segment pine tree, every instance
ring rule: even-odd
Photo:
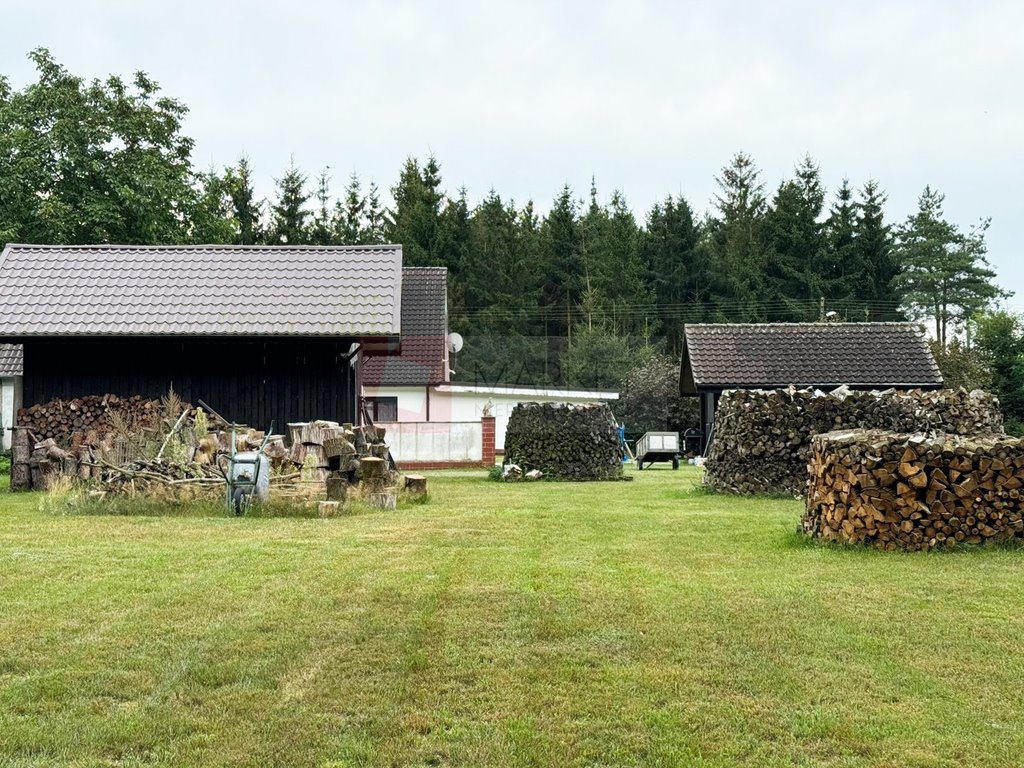
[[[721,191],[714,198],[716,213],[709,221],[709,244],[711,252],[714,281],[713,291],[717,314],[720,319],[747,322],[765,319],[764,304],[769,295],[762,285],[766,262],[765,225],[766,201],[759,171],[750,157],[738,152],[715,180]]]
[[[602,310],[609,315],[611,328],[619,334],[640,336],[645,327],[645,319],[648,328],[658,320],[648,318],[642,313],[653,301],[653,296],[644,280],[644,267],[640,251],[642,234],[621,192],[615,191],[608,206],[598,205],[596,189],[592,186],[590,205],[580,225],[582,235],[581,252],[585,273],[599,298]]]
[[[392,242],[402,244],[404,264],[414,266],[448,266],[437,252],[437,234],[444,196],[441,190],[440,168],[435,158],[431,155],[421,170],[416,158],[408,157],[397,184],[391,189],[395,207],[388,212],[384,235]]]
[[[321,245],[330,245],[335,243],[333,220],[333,216],[330,206],[330,180],[329,169],[325,168],[317,177],[317,188],[315,196],[317,201],[317,209],[314,215],[312,226],[309,233],[309,239],[312,244]]]
[[[584,271],[580,225],[577,212],[577,206],[569,186],[565,185],[540,226],[540,245],[542,274],[541,293],[541,303],[548,311],[546,335],[553,338],[567,337],[574,322],[572,316],[581,299],[583,287]]]
[[[308,244],[309,238],[306,222],[310,215],[305,206],[311,196],[304,190],[308,178],[298,170],[293,159],[288,170],[282,178],[275,180],[277,191],[277,200],[271,207],[272,218],[269,241],[274,244],[284,244],[295,245]]]
[[[862,319],[851,312],[853,300],[862,282],[871,279],[863,264],[858,261],[859,257],[854,241],[857,214],[853,196],[853,191],[848,179],[844,178],[836,194],[824,228],[827,249],[833,268],[831,278],[835,281],[831,303],[849,319]]]
[[[825,244],[821,219],[824,206],[825,192],[818,167],[808,155],[796,169],[796,178],[781,183],[765,220],[765,230],[768,249],[766,276],[772,293],[768,320],[811,321],[818,315],[818,298],[831,296],[835,289],[835,282]]]
[[[709,305],[712,283],[708,262],[708,250],[702,242],[700,226],[695,222],[692,209],[685,199],[669,196],[663,203],[654,205],[648,216],[643,237],[642,253],[647,273],[647,282],[664,317],[664,331],[673,354],[681,353],[682,327],[685,322],[700,322],[710,318]]]
[[[898,234],[896,254],[904,269],[897,280],[905,291],[904,299],[911,314],[932,319],[935,324],[935,335],[938,342],[945,347],[952,330],[989,305],[993,299],[1008,295],[994,283],[995,272],[988,267],[984,237],[989,221],[983,221],[965,235],[953,224],[945,219],[943,209],[944,196],[927,186],[920,197],[918,211],[909,218]]]
[[[466,188],[460,188],[458,198],[446,200],[439,219],[434,249],[438,260],[447,267],[452,278],[457,281],[468,257],[469,241],[469,211]]]
[[[345,188],[344,199],[336,202],[333,229],[335,238],[340,244],[351,245],[366,244],[369,239],[365,220],[367,205],[367,198],[362,195],[360,178],[353,171]]]
[[[462,375],[473,381],[516,383],[547,383],[544,377],[546,342],[536,331],[534,321],[539,295],[538,271],[536,261],[536,222],[529,203],[520,214],[512,203],[505,204],[498,194],[492,190],[472,212],[469,221],[469,240],[465,262],[457,280],[449,282],[458,308],[452,318],[453,326],[466,337],[466,345],[460,356]]]
[[[378,188],[375,182],[371,182],[366,198],[365,227],[361,239],[364,244],[382,244],[386,243],[385,236],[386,214],[380,200]]]
[[[264,242],[265,238],[262,225],[263,203],[256,199],[252,176],[252,169],[247,157],[243,155],[235,168],[228,170],[226,180],[229,190],[234,218],[237,222],[238,231],[233,243],[245,245],[251,245]]]
[[[903,318],[899,308],[902,301],[902,293],[896,278],[900,271],[899,265],[893,254],[891,228],[885,221],[884,208],[886,197],[875,180],[870,180],[862,187],[856,204],[857,212],[853,242],[854,262],[864,270],[865,279],[858,281],[855,297],[865,303],[864,319],[877,320],[898,320]]]

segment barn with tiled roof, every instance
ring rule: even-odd
[[[270,246],[56,246],[8,244],[0,256],[0,341],[24,346],[24,404],[103,393],[158,396],[172,386],[187,401],[204,400],[229,419],[263,428],[316,418],[357,421],[357,361],[361,353],[385,354],[398,348],[401,330],[402,246],[314,247]]]

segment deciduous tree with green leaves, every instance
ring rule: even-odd
[[[28,55],[36,67],[36,80],[20,91],[13,90],[7,78],[0,76],[0,239],[44,243],[179,243],[190,239],[189,217],[202,193],[190,160],[193,141],[182,133],[182,121],[188,109],[179,101],[162,95],[157,82],[141,71],[128,82],[117,76],[88,82],[68,72],[42,47]]]

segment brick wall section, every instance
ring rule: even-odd
[[[486,467],[490,467],[494,465],[495,461],[495,417],[491,416],[481,417],[482,433],[482,464]]]
[[[435,462],[423,461],[419,462],[415,461],[403,461],[398,463],[398,469],[403,472],[423,470],[464,469],[478,469],[482,466],[482,462],[474,461],[439,461]]]

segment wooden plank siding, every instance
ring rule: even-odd
[[[172,385],[183,399],[194,404],[201,398],[228,419],[266,430],[273,420],[275,431],[284,431],[285,423],[319,418],[340,421],[355,421],[357,388],[354,369],[347,357],[353,338],[325,338],[265,339],[247,337],[179,338],[28,338],[24,340],[24,405],[104,393],[161,397]]]

